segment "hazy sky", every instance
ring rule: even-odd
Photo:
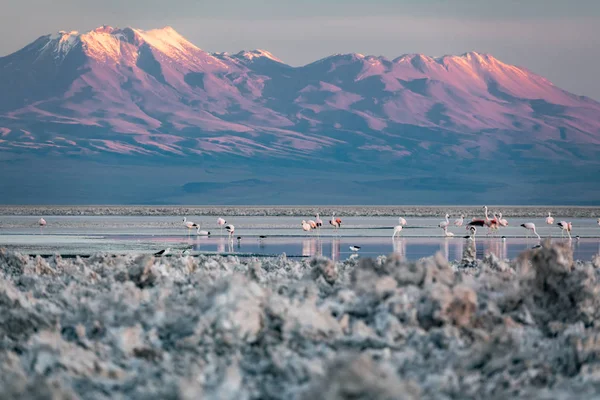
[[[371,0],[367,1],[349,0],[222,0],[218,1],[182,0],[0,0],[0,56],[10,54],[42,35],[60,30],[88,30],[104,24],[119,27],[129,26],[148,29],[169,25],[199,47],[209,51],[233,51],[258,48],[267,49],[290,65],[302,65],[334,53],[357,52],[365,54],[382,55],[392,58],[405,53],[422,53],[433,56],[464,53],[472,50],[489,53],[503,61],[525,67],[548,78],[558,86],[570,91],[600,100],[600,0]]]

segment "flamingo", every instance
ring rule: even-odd
[[[222,231],[223,227],[226,223],[226,220],[220,217],[217,220],[217,224],[220,228],[220,233],[222,236]]]
[[[301,224],[302,228],[305,232],[309,232],[312,229],[310,224],[304,220],[302,220]]]
[[[190,230],[193,228],[195,228],[199,227],[199,225],[191,221],[188,221],[186,216],[185,218],[184,216],[183,220],[183,224],[188,228],[188,235],[190,234]]]
[[[490,231],[496,231],[499,229],[500,223],[498,215],[495,212],[493,215],[494,218],[489,221],[489,227]]]
[[[42,234],[43,230],[43,227],[45,227],[47,223],[45,219],[43,217],[39,219],[38,223],[40,227],[40,231]]]
[[[337,232],[342,222],[340,218],[335,218],[335,211],[334,213],[333,211],[331,220],[329,222],[334,228],[336,232]]]
[[[551,215],[551,212],[548,212],[548,217],[546,219],[546,224],[551,225],[555,224],[554,223],[554,219]]]
[[[537,236],[540,241],[541,239],[541,238],[538,233],[537,233],[535,224],[530,222],[526,222],[528,223],[521,224],[520,226],[526,229],[527,229],[528,233],[527,234],[527,240],[529,236],[529,231],[531,231]]]
[[[498,224],[503,227],[507,227],[508,226],[508,222],[507,220],[502,218],[502,213],[499,213],[498,216]]]
[[[600,227],[600,218],[597,219],[597,223]]]
[[[564,232],[566,231],[568,235],[569,239],[571,239],[571,237],[570,233],[572,229],[572,224],[571,222],[561,221],[556,224],[562,229],[561,232],[561,237],[564,237]]]
[[[401,226],[405,226],[407,223],[406,219],[402,217],[399,217],[398,219],[400,227]]]
[[[440,224],[438,226],[443,229],[448,227],[450,222],[449,221],[449,214],[446,214],[445,217],[445,221],[440,222]]]
[[[467,226],[479,226],[481,227],[486,226],[488,229],[488,235],[490,232],[490,230],[493,224],[496,224],[495,220],[491,220],[488,215],[488,208],[487,206],[483,206],[483,207],[485,211],[485,219],[479,219],[473,218],[472,221],[467,224]]]
[[[454,237],[455,235],[454,233],[450,232],[449,233],[446,226],[445,228],[443,228],[445,238],[446,237]]]
[[[392,238],[395,238],[397,234],[399,236],[403,228],[403,226],[402,225],[398,225],[394,227],[394,230]]]
[[[200,226],[197,227],[197,228],[196,234],[199,236],[210,236],[210,231],[200,230]]]
[[[318,212],[315,216],[315,222],[317,226],[317,228],[319,228],[323,225],[323,221],[320,218],[319,214]]]
[[[360,246],[352,245],[354,246],[349,246],[349,249],[354,252],[358,252],[359,251],[361,247]]]
[[[317,225],[315,221],[313,220],[309,220],[306,222],[310,225],[311,229],[317,229]]]
[[[460,218],[459,218],[454,221],[454,225],[458,227],[462,226],[464,221],[464,214],[461,214]]]
[[[229,237],[231,240],[235,231],[235,226],[230,224],[225,226],[226,231],[229,233]]]

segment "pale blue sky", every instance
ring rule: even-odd
[[[257,48],[267,49],[290,65],[302,65],[334,53],[355,52],[393,57],[406,53],[423,53],[429,55],[459,54],[472,50],[489,53],[506,62],[523,66],[546,77],[564,89],[600,100],[600,80],[597,75],[600,63],[600,0],[452,0],[372,0],[368,1],[304,0],[300,1],[270,0],[251,1],[245,0],[200,1],[193,0],[0,0],[0,55],[9,54],[42,35],[60,30],[88,30],[104,24],[121,27],[129,26],[147,29],[170,25],[195,44],[208,51],[234,51]]]

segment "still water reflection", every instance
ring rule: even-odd
[[[458,238],[400,238],[394,239],[371,237],[323,237],[293,238],[278,237],[262,239],[247,237],[239,241],[235,240],[231,241],[226,238],[218,237],[216,238],[193,238],[181,244],[192,245],[194,251],[211,253],[213,252],[246,255],[250,254],[267,256],[285,253],[289,256],[302,256],[306,257],[323,256],[336,260],[343,260],[355,253],[348,247],[353,246],[361,246],[357,256],[368,257],[373,257],[395,253],[405,260],[415,260],[423,257],[427,257],[439,252],[448,260],[461,260],[466,245],[474,245],[478,259],[490,253],[502,259],[510,259],[514,258],[524,251],[538,245],[539,241],[531,239],[511,238],[503,240],[499,238],[479,238],[474,241]],[[600,240],[591,238],[570,241],[558,238],[553,241],[569,243],[573,249],[575,259],[584,260],[591,260],[595,255],[600,254]]]

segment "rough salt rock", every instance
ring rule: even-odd
[[[524,398],[594,398],[599,378],[600,274],[591,262],[573,262],[569,246],[544,243],[543,248],[525,251],[506,271],[502,261],[489,256],[467,268],[452,268],[438,256],[409,263],[396,256],[335,262],[330,260],[254,259],[215,256],[169,257],[95,255],[86,259],[39,258],[0,252],[0,398],[204,398],[208,399],[297,398],[307,395],[316,398]],[[348,351],[358,352],[349,357],[342,356]],[[414,386],[400,379],[410,379]]]
[[[143,288],[150,287],[154,285],[158,278],[158,271],[155,269],[153,257],[147,256],[140,256],[135,260],[133,264],[128,271],[129,279],[136,284],[139,288]]]
[[[335,360],[328,368],[325,376],[302,396],[303,399],[309,400],[317,398],[327,400],[359,399],[363,400],[374,399],[380,400],[405,399],[416,399],[420,398],[418,388],[399,380],[392,368],[375,364],[370,356],[365,354],[360,356],[342,356]]]
[[[0,248],[0,272],[1,272],[10,276],[18,276],[23,274],[26,266],[29,261],[29,257],[14,252],[10,252],[3,248]]]
[[[476,264],[477,260],[476,255],[476,245],[474,240],[467,240],[465,247],[464,245],[463,253],[461,261],[461,265],[464,267],[472,266]]]
[[[482,264],[487,266],[493,270],[500,272],[508,272],[512,270],[508,264],[504,261],[500,259],[493,253],[489,253],[482,259],[481,264]]]
[[[338,277],[338,268],[336,263],[331,260],[322,257],[320,258],[314,258],[310,263],[313,273],[313,277],[316,278],[319,276],[323,277],[328,284],[334,284]]]
[[[469,324],[477,308],[477,295],[471,288],[461,285],[451,288],[441,284],[435,284],[429,287],[427,294],[421,300],[418,310],[418,319],[422,327],[426,329],[440,326],[446,323],[450,323],[459,326],[465,326]]]
[[[600,269],[600,254],[596,254],[593,258],[592,260],[592,264],[596,269]]]
[[[250,281],[239,275],[234,275],[231,280],[221,282],[212,295],[211,302],[203,313],[203,317],[197,328],[197,335],[211,335],[227,344],[232,345],[242,342],[252,343],[256,340],[263,326],[264,313],[263,305],[266,300],[266,293],[256,282]]]
[[[312,340],[325,340],[341,334],[342,330],[340,325],[334,317],[324,309],[319,309],[315,303],[315,298],[309,298],[302,302],[293,302],[287,305],[284,316],[281,317],[284,319],[283,331],[288,337],[297,336]]]

